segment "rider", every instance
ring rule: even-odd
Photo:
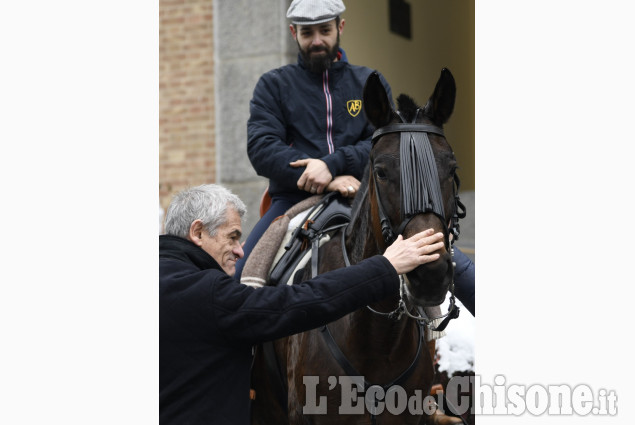
[[[373,130],[361,109],[363,87],[372,70],[366,67],[351,65],[339,43],[346,21],[339,16],[346,8],[341,0],[294,0],[287,11],[287,17],[291,20],[290,31],[299,48],[297,63],[275,69],[262,75],[253,92],[248,123],[248,156],[257,173],[270,179],[268,190],[272,199],[271,206],[251,232],[244,245],[245,257],[238,262],[236,276],[239,281],[245,262],[253,248],[272,221],[298,202],[311,196],[329,191],[338,191],[344,196],[353,196],[359,187],[363,170],[368,162]],[[382,75],[381,80],[392,100],[391,89]]]

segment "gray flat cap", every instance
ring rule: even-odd
[[[329,21],[335,18],[345,11],[345,7],[342,0],[294,0],[287,11],[287,18],[291,19],[293,24],[306,25],[310,25],[317,24]]]

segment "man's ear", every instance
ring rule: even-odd
[[[189,230],[188,239],[198,246],[202,246],[203,242],[202,241],[202,234],[204,230],[204,226],[202,220],[198,219],[192,222]]]
[[[293,39],[297,41],[297,35],[295,27],[293,24],[290,24],[289,26],[291,34],[293,38]]]
[[[344,29],[345,23],[345,19],[342,19],[340,20],[339,29],[338,28],[340,35],[342,34]]]

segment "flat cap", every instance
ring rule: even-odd
[[[287,18],[291,19],[293,24],[306,25],[310,25],[317,24],[329,21],[335,18],[345,11],[345,7],[342,0],[294,0],[291,4],[287,12]]]

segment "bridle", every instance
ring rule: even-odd
[[[442,223],[446,223],[442,196],[434,154],[428,137],[430,133],[445,137],[443,131],[440,127],[430,124],[414,123],[421,109],[417,109],[412,123],[405,123],[401,114],[397,112],[402,122],[390,124],[376,130],[372,137],[373,147],[379,138],[387,134],[400,133],[401,193],[400,225],[395,229],[389,218],[385,213],[372,168],[370,170],[372,182],[375,191],[382,234],[386,245],[390,245],[416,215],[422,213],[432,213],[438,217]],[[454,201],[452,214],[447,231],[444,226],[444,236],[446,249],[450,249],[454,240],[458,240],[460,232],[459,219],[465,217],[465,206],[461,203],[458,193],[460,182],[455,170],[453,170],[453,193]],[[450,232],[453,236],[453,241],[448,240]]]
[[[400,182],[401,190],[400,194],[401,204],[400,215],[401,223],[396,229],[385,212],[372,167],[370,173],[375,194],[382,234],[385,244],[389,245],[396,239],[397,235],[402,234],[409,222],[418,214],[431,213],[438,217],[442,223],[446,222],[443,201],[435,158],[429,139],[428,134],[435,134],[445,138],[443,130],[438,126],[415,122],[421,109],[417,109],[412,122],[406,123],[402,115],[396,112],[402,122],[387,125],[376,130],[372,137],[372,144],[375,145],[379,138],[387,134],[400,133]],[[459,311],[455,301],[453,278],[450,287],[450,305],[446,314],[433,318],[428,318],[422,308],[416,314],[412,314],[407,306],[407,291],[406,278],[402,275],[400,279],[400,299],[396,309],[388,313],[379,312],[367,306],[370,311],[398,321],[405,315],[427,325],[433,331],[443,331],[451,319],[458,317]],[[456,170],[453,170],[453,210],[448,226],[443,228],[445,247],[454,258],[453,243],[460,235],[459,219],[465,217],[466,212],[458,194],[460,183]],[[350,265],[343,237],[342,247],[346,264]],[[436,328],[431,327],[440,319],[445,319]],[[451,240],[449,234],[454,235]],[[452,267],[456,266],[453,260]]]

